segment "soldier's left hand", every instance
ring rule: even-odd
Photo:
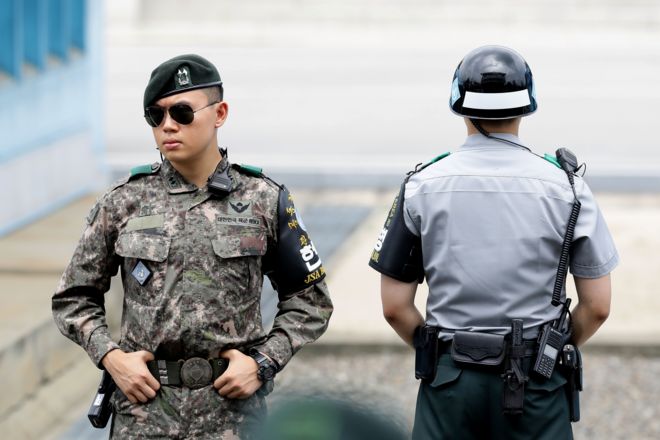
[[[218,391],[221,396],[233,399],[245,399],[249,397],[257,391],[261,387],[262,383],[257,376],[258,365],[254,359],[235,349],[231,349],[220,353],[220,357],[230,360],[227,370],[220,376],[215,381],[213,385]]]

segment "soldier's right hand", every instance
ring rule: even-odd
[[[131,403],[145,403],[155,397],[157,392],[160,387],[160,383],[153,376],[148,369],[146,363],[154,358],[152,353],[145,351],[126,353],[119,349],[114,349],[106,354],[102,359],[102,363],[106,370],[110,373],[116,384],[126,396]]]

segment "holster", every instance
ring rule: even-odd
[[[525,347],[523,341],[523,321],[520,319],[512,319],[511,327],[509,356],[507,358],[506,371],[502,374],[503,384],[502,403],[503,413],[507,415],[518,415],[523,413],[525,385],[528,379],[523,370],[522,361],[525,354]]]
[[[569,413],[571,422],[576,422],[580,420],[580,409],[579,394],[582,390],[583,386],[582,367],[582,361],[580,352],[578,348],[571,344],[567,344],[562,348],[561,359],[561,369],[565,376],[567,381],[565,388],[569,403]]]
[[[441,328],[425,325],[419,326],[415,329],[413,337],[413,345],[416,351],[415,360],[415,378],[428,383],[434,379],[437,366],[438,352],[438,335]]]

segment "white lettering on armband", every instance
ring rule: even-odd
[[[301,248],[300,251],[301,256],[307,267],[310,272],[312,272],[320,267],[322,263],[320,258],[318,257],[317,252],[313,244],[311,243]],[[310,263],[316,256],[316,263]]]
[[[380,252],[382,248],[385,238],[388,232],[387,228],[383,228],[378,237],[374,249],[378,252]]]

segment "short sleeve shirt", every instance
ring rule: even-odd
[[[493,140],[479,134],[470,136],[456,152],[411,177],[405,188],[404,213],[407,227],[421,239],[424,269],[429,288],[427,307],[427,323],[451,330],[484,331],[503,334],[509,331],[512,317],[524,319],[525,337],[535,337],[539,326],[557,317],[560,309],[550,304],[561,248],[574,198],[567,176],[563,170],[522,148]],[[618,254],[604,219],[589,188],[582,178],[575,177],[575,187],[581,206],[570,255],[570,270],[575,277],[596,278],[609,274],[618,263]],[[495,135],[521,144],[516,136],[505,134]]]

